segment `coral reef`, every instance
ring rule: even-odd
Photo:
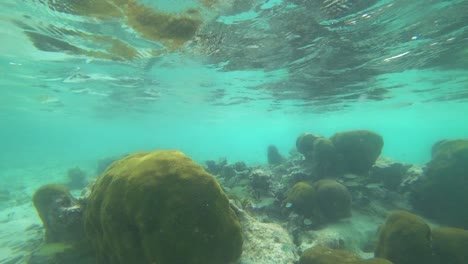
[[[339,162],[343,172],[345,173],[366,174],[378,158],[384,145],[383,138],[375,132],[364,130],[356,130],[354,131],[350,131],[337,133],[332,136],[331,139],[337,151]]]
[[[205,170],[213,175],[219,175],[223,167],[227,165],[227,159],[225,158],[221,158],[217,161],[213,160],[207,160],[205,163]]]
[[[317,206],[319,216],[321,222],[330,222],[334,221],[351,216],[351,196],[347,188],[343,185],[333,180],[326,179],[318,181],[314,184],[315,190],[315,202]]]
[[[405,178],[405,176],[411,166],[410,164],[407,164],[395,162],[389,159],[379,158],[371,168],[369,173],[371,178],[373,178],[382,183],[383,186],[387,189],[395,191],[399,189],[402,183]]]
[[[468,174],[467,170],[468,158],[468,139],[462,139],[458,140],[444,140],[435,144],[432,149],[432,159],[428,164],[424,176],[425,176],[415,188],[411,200],[415,208],[424,215],[447,225],[464,228],[468,228],[468,196]]]
[[[300,153],[304,156],[306,160],[311,160],[313,157],[314,143],[316,139],[320,138],[320,136],[309,133],[303,133],[297,138],[296,143],[296,147],[299,153]]]
[[[82,210],[81,206],[75,198],[73,198],[66,187],[61,185],[51,184],[43,186],[36,191],[33,196],[33,203],[42,222],[45,229],[45,240],[47,243],[60,242],[77,242],[83,239],[84,237],[82,218]]]
[[[311,167],[313,171],[313,178],[318,179],[330,177],[335,177],[341,174],[351,173],[356,174],[366,175],[379,156],[383,147],[383,140],[381,136],[374,132],[365,130],[356,130],[337,133],[329,139],[314,134],[306,133],[299,136],[296,141],[296,148],[305,157],[305,164]]]
[[[324,223],[331,222],[351,216],[351,198],[350,194],[345,186],[333,180],[328,179],[324,179],[311,184],[304,182],[296,183],[288,192],[288,194],[284,204],[286,208],[290,207],[297,213],[313,220],[318,223]]]
[[[102,174],[93,187],[87,203],[87,207],[84,215],[85,231],[97,253],[99,263],[149,263],[174,264],[178,263],[191,264],[228,263],[238,260],[242,251],[242,237],[240,225],[234,212],[230,209],[228,200],[213,176],[204,171],[202,167],[179,151],[156,151],[148,153],[144,152],[132,154],[115,163]]]
[[[462,225],[468,218],[453,218],[464,215],[462,191],[465,177],[463,166],[467,163],[466,140],[441,141],[434,146],[432,159],[426,168],[396,161],[383,157],[374,160],[380,152],[379,136],[367,131],[351,131],[335,134],[334,139],[358,152],[361,164],[355,168],[347,167],[344,157],[351,154],[339,149],[332,140],[306,133],[297,140],[302,155],[293,153],[276,165],[247,166],[242,160],[231,165],[224,159],[206,162],[206,168],[214,177],[180,151],[159,151],[135,153],[112,163],[81,197],[79,202],[73,198],[65,187],[57,185],[44,186],[37,191],[33,200],[45,227],[47,244],[32,254],[30,263],[61,263],[73,260],[77,263],[120,263],[217,264],[222,263],[257,264],[272,263],[287,264],[298,263],[403,264],[425,263],[432,264],[462,264],[467,263],[468,231],[451,227],[431,229],[421,217],[402,209],[410,209],[408,196],[416,206],[427,196],[445,200],[434,205],[451,207],[437,209],[450,214],[455,207],[461,211],[444,219]],[[328,167],[340,166],[340,172],[334,175]],[[359,167],[361,174],[349,173]],[[88,239],[83,243],[84,230]],[[80,170],[76,168],[71,172],[79,174]],[[358,139],[363,135],[372,139]],[[299,261],[297,252],[303,252]],[[350,137],[340,135],[349,133]]]
[[[260,169],[255,169],[250,173],[251,183],[250,185],[254,194],[258,197],[265,195],[267,195],[270,189],[270,186],[272,182],[272,175]]]
[[[431,232],[430,228],[423,219],[416,215],[405,211],[397,211],[388,216],[384,225],[380,228],[377,246],[375,252],[376,257],[384,258],[389,260],[396,264],[430,263],[432,255],[431,246]]]
[[[310,184],[306,182],[297,182],[288,192],[287,197],[285,201],[284,200],[284,205],[286,208],[290,208],[297,213],[306,217],[312,217],[317,214],[315,213],[317,209],[314,201],[315,197],[314,187]]]

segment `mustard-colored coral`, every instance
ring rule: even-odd
[[[314,246],[316,247],[310,248],[303,252],[299,261],[299,264],[392,264],[392,262],[388,260],[379,258],[366,259],[362,259],[351,251],[339,249],[332,249],[327,247],[319,246]]]
[[[384,143],[382,136],[372,131],[364,130],[356,130],[352,131],[349,131],[337,133],[332,136],[331,140],[335,146],[338,157],[339,165],[343,173],[366,174],[375,162],[381,153]]]
[[[312,159],[313,157],[313,153],[314,143],[316,139],[320,138],[320,136],[308,133],[303,133],[297,138],[296,143],[296,147],[299,153],[300,152],[307,159]]]
[[[434,254],[433,254],[435,259],[434,264],[442,264],[446,263],[455,264],[461,264],[468,263],[468,231],[463,229],[443,227],[432,230],[432,246]]]
[[[467,182],[468,178],[467,168],[468,160],[468,139],[457,139],[455,140],[443,140],[436,143],[432,149],[432,158],[425,170],[425,176],[415,188],[411,195],[413,206],[420,211],[424,216],[429,217],[443,224],[455,227],[468,228],[468,198],[468,186]]]
[[[181,263],[188,264],[213,264],[236,262],[241,253],[242,241],[240,225],[235,214],[230,208],[228,199],[213,176],[204,171],[202,167],[179,151],[155,151],[136,153],[128,156],[112,164],[98,179],[92,189],[84,216],[86,233],[97,252],[99,263],[144,263],[173,264]]]
[[[351,216],[351,195],[346,187],[334,180],[326,179],[318,181],[314,184],[315,190],[315,202],[318,210],[319,216],[321,221],[334,221]]]
[[[63,1],[42,1],[51,8],[57,11],[77,15],[102,19],[115,18],[119,18],[144,38],[162,43],[170,50],[179,48],[194,37],[203,22],[199,9],[190,8],[179,14],[163,12],[140,3],[135,0],[88,0],[78,1],[67,0]],[[112,47],[112,51],[116,50],[116,53],[121,54],[117,57],[124,59],[132,59],[136,57],[130,47],[124,45]],[[99,58],[106,58],[106,55],[99,52],[90,52],[81,52]]]
[[[329,248],[321,246],[315,246],[315,247],[308,249],[302,253],[299,264],[393,264],[390,261],[383,259],[376,258],[364,260],[352,252],[346,250],[334,249]]]
[[[83,16],[93,17],[100,18],[105,18],[120,17],[124,14],[122,9],[129,0],[82,0],[78,1],[74,0],[63,0],[59,1],[47,0],[41,0],[44,2],[50,7],[55,10],[60,12]]]
[[[288,192],[284,204],[286,205],[290,204],[292,209],[299,214],[311,218],[320,223],[331,222],[351,216],[351,195],[345,186],[333,180],[328,179],[324,179],[311,184],[304,182],[297,182]]]
[[[334,249],[329,248],[320,246],[316,246],[307,250],[303,252],[299,261],[299,264],[339,264],[337,263],[344,264],[356,264],[360,261],[359,257],[350,251]]]
[[[314,202],[315,196],[314,189],[312,185],[306,182],[298,182],[288,191],[286,200],[284,204],[287,207],[291,206],[293,210],[299,214],[303,215],[307,217],[312,217],[315,213],[316,207]]]
[[[176,15],[157,11],[136,2],[131,2],[128,6],[127,17],[128,15],[128,24],[136,31],[145,37],[152,40],[159,41],[169,47],[178,47],[182,45],[193,37],[201,25],[202,21],[198,13],[192,11],[189,13],[194,15],[185,14],[183,15]]]
[[[391,214],[386,220],[385,224],[380,228],[378,242],[374,256],[387,259],[397,264],[431,263],[432,259],[431,242],[431,231],[429,226],[418,216],[405,211],[398,211]]]

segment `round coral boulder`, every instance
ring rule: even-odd
[[[336,149],[332,141],[329,139],[321,137],[322,138],[318,138],[314,141],[313,148],[313,154],[312,165],[317,178],[321,178],[330,177],[335,175],[337,171],[337,156]]]
[[[304,182],[298,182],[288,191],[285,203],[286,207],[289,207],[297,213],[306,217],[311,218],[318,223],[324,223],[336,221],[343,218],[349,217],[351,214],[351,196],[347,188],[334,180],[328,179],[323,179],[311,184]]]
[[[337,220],[351,216],[351,195],[346,187],[334,180],[329,179],[326,179],[318,181],[314,184],[315,188],[316,202],[320,216],[320,220],[328,222],[337,221]]]
[[[468,231],[466,230],[455,228],[442,227],[432,230],[432,246],[434,254],[434,264],[443,264],[447,263],[456,264],[461,264],[468,263]]]
[[[287,197],[284,202],[286,208],[290,208],[299,214],[308,217],[313,217],[316,213],[315,196],[314,187],[310,184],[306,182],[299,182],[289,189],[287,193]]]
[[[320,138],[320,136],[309,133],[303,133],[297,138],[296,143],[296,147],[299,153],[300,153],[304,156],[306,160],[312,159],[313,157],[314,143],[316,139]]]
[[[243,243],[239,221],[229,205],[228,199],[213,176],[204,171],[202,167],[179,151],[155,151],[136,153],[128,156],[112,164],[98,179],[92,189],[84,217],[86,233],[97,253],[99,263],[184,264],[214,264],[234,262],[240,257]]]
[[[365,130],[357,130],[337,133],[331,137],[331,139],[336,149],[340,163],[340,166],[344,173],[364,174],[368,172],[379,156],[384,145],[383,138],[378,134],[374,132]]]
[[[384,258],[389,260],[396,264],[431,263],[432,259],[431,242],[431,232],[430,228],[423,219],[418,216],[405,211],[398,211],[391,214],[386,220],[385,224],[380,228],[379,233],[378,242],[375,253],[376,257]]]
[[[447,225],[464,228],[468,228],[468,162],[468,139],[461,139],[457,140],[444,140],[435,144],[432,149],[432,158],[427,167],[425,175],[420,184],[416,186],[411,198],[413,205],[417,209],[424,215]]]

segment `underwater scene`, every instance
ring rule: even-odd
[[[0,264],[468,264],[468,1],[458,0],[8,0],[0,1],[0,147]]]

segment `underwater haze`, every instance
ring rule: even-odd
[[[242,189],[222,171],[210,170],[207,160],[232,164],[241,161],[250,169],[268,166],[267,146],[274,145],[285,159],[307,162],[307,154],[296,150],[296,141],[303,132],[327,138],[344,131],[367,130],[380,135],[384,142],[379,156],[399,162],[423,167],[431,161],[433,144],[443,140],[468,138],[468,2],[463,0],[189,0],[82,0],[19,0],[0,2],[0,62],[1,66],[0,115],[1,124],[0,187],[1,232],[0,239],[0,263],[51,263],[44,260],[25,260],[42,241],[32,230],[44,230],[31,202],[32,195],[40,186],[51,183],[65,183],[70,175],[70,168],[80,168],[86,172],[87,181],[92,181],[101,172],[99,163],[107,159],[114,160],[138,151],[179,150],[214,175],[232,200],[245,194],[231,195],[228,191]],[[287,223],[287,219],[268,213],[261,221]],[[285,191],[274,197],[280,207],[289,204]],[[100,263],[127,263],[107,256]],[[306,246],[299,246],[290,252],[302,252]],[[240,263],[263,263],[241,259]],[[249,243],[244,232],[244,248]],[[305,174],[316,175],[305,168]],[[74,195],[80,195],[83,186]]]

